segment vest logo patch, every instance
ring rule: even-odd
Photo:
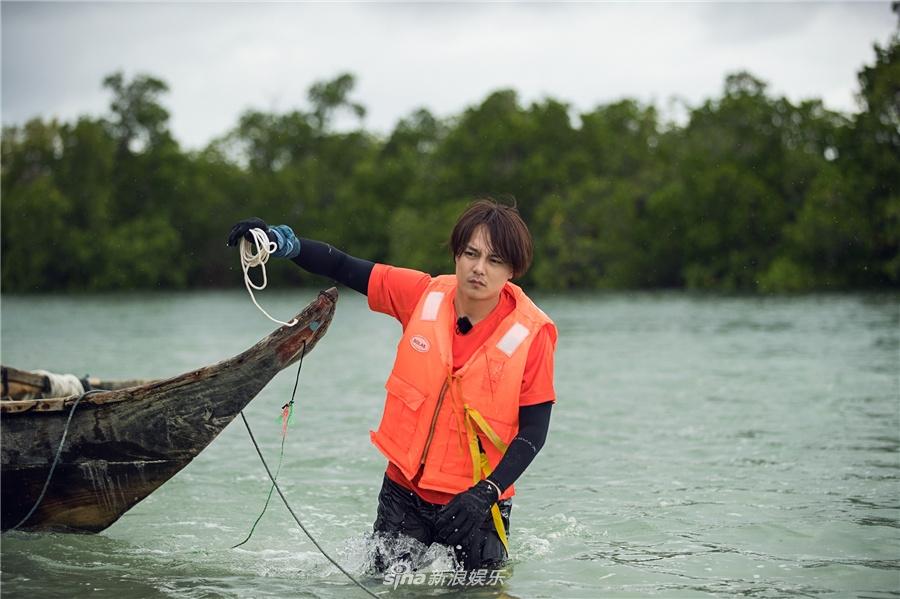
[[[424,337],[420,335],[415,335],[410,340],[410,344],[414,350],[423,353],[430,351],[430,342]]]

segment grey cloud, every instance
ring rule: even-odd
[[[838,3],[816,2],[715,2],[701,5],[701,18],[706,30],[706,40],[713,44],[732,44],[768,42],[788,36],[802,35],[818,18],[832,19],[836,24],[849,21],[862,21],[875,26],[891,19],[890,2],[875,2],[867,1]]]
[[[893,25],[886,2],[870,6],[818,5],[600,4],[492,4],[150,3],[2,3],[2,122],[15,124],[35,115],[71,118],[79,114],[105,112],[109,97],[99,86],[103,76],[121,68],[129,75],[144,71],[163,78],[173,89],[164,101],[171,110],[173,132],[186,144],[196,148],[234,125],[244,109],[283,110],[306,106],[306,88],[313,82],[347,70],[358,75],[357,98],[369,108],[366,126],[384,132],[417,107],[424,106],[441,115],[454,114],[500,87],[515,87],[526,102],[549,94],[582,110],[623,97],[662,101],[676,94],[694,102],[719,92],[724,73],[747,67],[782,93],[846,98],[840,109],[851,108],[856,69],[871,58],[871,41],[885,38]],[[815,49],[825,45],[831,57],[825,66]]]

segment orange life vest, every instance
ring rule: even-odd
[[[484,343],[456,373],[452,371],[452,348],[455,319],[454,299],[456,291],[456,276],[444,275],[432,279],[419,301],[398,345],[394,367],[386,383],[387,395],[383,416],[378,430],[371,432],[372,443],[411,480],[424,465],[419,485],[424,488],[456,494],[465,490],[497,465],[503,453],[518,431],[519,396],[529,347],[540,328],[553,322],[515,284],[507,283],[517,305]],[[486,463],[475,464],[477,452],[486,457]],[[515,493],[511,485],[500,498],[508,498]],[[552,338],[555,345],[557,331],[552,327]]]

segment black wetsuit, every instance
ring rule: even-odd
[[[428,545],[434,541],[434,519],[442,506],[426,502],[410,491],[385,477],[379,500],[378,514],[374,531],[384,533],[404,533]],[[544,444],[549,426],[552,402],[519,407],[519,430],[500,462],[489,478],[504,490],[514,483],[532,461]],[[374,266],[373,262],[353,257],[325,243],[300,237],[301,252],[292,260],[299,266],[312,273],[333,279],[367,296],[370,275]],[[488,517],[467,545],[456,552],[466,569],[496,566],[506,560],[506,552],[495,532],[492,520]],[[501,514],[508,533],[511,501],[500,501]],[[388,564],[379,564],[383,568]]]

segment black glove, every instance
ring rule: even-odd
[[[499,499],[497,488],[486,480],[482,480],[466,491],[457,495],[445,506],[441,510],[435,523],[437,539],[451,546],[455,546],[465,539],[486,520],[493,504]]]
[[[261,219],[254,217],[249,219],[243,220],[235,224],[232,228],[227,239],[226,245],[231,246],[236,246],[242,237],[249,241],[253,240],[252,235],[248,232],[252,229],[257,228],[265,231],[270,241],[275,242],[274,236],[265,222]]]

